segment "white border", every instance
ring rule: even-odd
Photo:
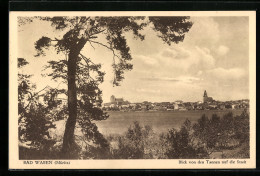
[[[83,12],[79,11],[75,12],[68,11],[58,12],[51,11],[45,12],[38,12],[34,11],[26,12],[11,11],[9,21],[9,79],[9,169],[239,169],[256,168],[256,97],[256,15],[255,11],[205,11],[201,12],[195,11],[164,11],[166,12],[158,11],[157,12],[151,11],[120,11],[115,12],[111,11],[87,12]],[[17,86],[17,42],[17,16],[80,16],[78,15],[86,16],[249,16],[249,63],[250,71],[249,75],[250,95],[250,159],[245,159],[247,164],[237,164],[233,165],[229,164],[206,164],[202,165],[196,164],[197,165],[187,164],[179,164],[179,159],[145,160],[71,160],[69,165],[55,164],[49,165],[23,164],[23,160],[19,160],[18,149],[18,95]],[[228,160],[226,159],[219,159],[220,162]],[[53,163],[58,160],[52,160]],[[204,158],[202,161],[207,162]]]

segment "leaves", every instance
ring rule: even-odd
[[[234,139],[238,141],[240,144],[245,143],[247,143],[249,138],[249,121],[248,115],[245,111],[239,116],[233,117],[233,114],[230,112],[226,114],[225,113],[221,119],[217,114],[213,114],[211,118],[209,120],[204,114],[198,121],[198,122],[193,125],[194,135],[197,139],[200,144],[204,144],[208,151],[212,151],[220,148],[224,149],[229,147],[233,147],[237,145],[237,142],[234,141]]]
[[[18,58],[18,68],[22,67],[28,64],[28,62],[23,58]]]
[[[139,124],[139,122],[135,121],[128,129],[128,130],[125,134],[125,135],[118,138],[118,147],[119,148],[114,151],[115,158],[124,159],[145,159],[147,152],[144,150],[148,150],[149,142],[148,144],[148,139],[152,133],[152,130],[150,126],[146,126],[144,127]],[[150,157],[152,156],[147,156]]]
[[[23,136],[23,139],[27,141],[31,141],[31,145],[32,145],[35,147],[39,147],[44,145],[44,141],[50,138],[48,130],[50,128],[55,128],[55,127],[50,120],[46,118],[46,111],[44,107],[40,104],[32,104],[29,109],[28,113],[26,113],[24,117],[25,119],[23,128],[21,128],[20,133],[21,136]]]
[[[66,19],[68,18],[61,17],[57,17],[58,16],[48,19],[52,22],[52,26],[53,26],[58,30],[59,30],[66,28],[68,25],[67,20]]]
[[[55,128],[55,125],[53,125],[52,120],[51,110],[50,106],[46,106],[39,101],[39,96],[40,98],[39,92],[34,92],[35,88],[33,84],[29,81],[30,75],[18,74],[18,111],[19,117],[18,121],[19,125],[19,140],[23,142],[30,142],[31,146],[38,149],[43,147],[51,140],[49,134],[49,128]],[[25,59],[18,58],[18,68],[20,68],[28,63]]]
[[[160,33],[159,37],[168,44],[172,42],[177,43],[183,41],[185,33],[187,33],[192,25],[188,20],[188,17],[133,17],[126,16],[120,17],[92,17],[78,16],[72,17],[56,16],[54,17],[34,17],[48,22],[57,30],[63,30],[62,37],[58,39],[56,38],[52,39],[48,37],[44,36],[35,42],[35,48],[37,52],[36,56],[45,55],[45,50],[52,46],[56,49],[57,54],[64,53],[68,59],[57,61],[49,61],[45,69],[52,68],[52,73],[48,74],[52,79],[57,80],[61,78],[65,83],[70,78],[73,80],[72,87],[76,84],[76,94],[74,90],[72,96],[77,97],[77,100],[72,100],[71,104],[77,105],[69,111],[77,112],[79,121],[82,129],[88,130],[83,134],[92,139],[96,138],[102,141],[102,138],[94,135],[101,135],[92,121],[97,120],[105,120],[109,116],[100,109],[102,101],[102,92],[99,88],[100,83],[104,82],[104,77],[105,73],[101,71],[101,64],[92,62],[93,58],[88,58],[82,55],[81,52],[86,44],[94,43],[104,47],[112,52],[113,56],[113,62],[112,67],[114,74],[113,84],[118,86],[120,81],[124,80],[124,72],[134,68],[131,62],[132,56],[125,35],[126,32],[132,32],[137,39],[144,40],[145,36],[140,32],[151,23],[154,25],[154,29]],[[59,103],[53,99],[55,91],[51,90],[45,97],[45,102],[47,107],[52,110],[58,107]],[[98,36],[100,33],[106,36],[107,43],[103,44]],[[71,63],[74,65],[67,65]],[[74,83],[74,76],[76,78]]]
[[[167,134],[166,139],[167,147],[168,145],[165,155],[169,158],[197,158],[201,153],[194,145],[192,142],[192,137],[193,137],[191,133],[190,122],[189,120],[186,120],[183,125],[179,131],[173,128]]]
[[[46,74],[51,77],[52,77],[53,80],[58,80],[56,79],[62,78],[65,82],[67,78],[67,64],[68,64],[67,60],[60,60],[58,61],[48,61],[48,65],[45,66],[45,70],[49,68],[53,69],[52,70],[52,73]]]
[[[51,46],[51,39],[47,37],[44,36],[40,38],[40,39],[35,42],[35,49],[37,50],[37,54],[35,56],[37,57],[41,55],[45,56],[45,53],[43,49],[48,49],[49,46]]]
[[[154,30],[159,32],[158,36],[165,42],[169,45],[171,45],[172,41],[174,43],[178,43],[184,39],[185,33],[187,33],[190,29],[192,26],[192,24],[189,20],[188,22],[189,17],[184,17],[186,16],[180,17],[182,16],[178,17],[149,17],[150,22],[154,25]]]

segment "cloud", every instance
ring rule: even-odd
[[[246,74],[245,70],[240,68],[236,68],[226,69],[219,67],[211,70],[210,69],[207,73],[209,77],[210,76],[221,80],[238,80],[245,76]]]
[[[139,56],[134,56],[141,60],[144,64],[150,65],[154,65],[158,64],[158,62],[156,58],[151,57],[142,55],[137,55]]]
[[[209,49],[204,47],[202,48],[201,48],[197,46],[194,48],[196,48],[196,52],[194,54],[195,59],[199,60],[198,61],[197,64],[199,64],[203,69],[207,69],[211,68],[215,66],[215,58],[210,54],[210,50]]]
[[[197,45],[202,46],[206,46],[211,45],[217,43],[220,39],[220,35],[219,24],[211,17],[191,17],[191,22],[192,20],[194,24],[193,25],[189,32],[186,34],[186,38],[184,40],[189,42],[192,45],[196,44]]]
[[[217,53],[221,56],[222,56],[226,55],[229,51],[230,50],[227,46],[221,45],[220,45],[217,50]]]
[[[166,64],[175,68],[180,69],[181,69],[186,72],[186,71],[195,69],[202,70],[213,68],[215,64],[215,60],[213,56],[210,54],[210,50],[208,48],[195,46],[196,47],[191,48],[190,47],[188,52],[187,50],[189,49],[183,49],[185,48],[178,49],[179,54],[177,55],[184,55],[187,57],[184,59],[166,58],[162,58],[162,61],[166,62]],[[187,53],[193,53],[188,55]]]
[[[185,59],[189,57],[190,56],[190,52],[187,50],[181,47],[171,47],[173,48],[168,48],[164,50],[161,54],[162,57],[167,57],[175,59]]]
[[[215,59],[211,54],[209,49],[205,47],[200,47],[196,46],[190,47],[181,47],[176,45],[169,48],[167,48],[160,52],[158,55],[154,56],[154,59],[156,59],[160,65],[164,66],[164,68],[168,68],[170,72],[174,71],[171,69],[175,69],[182,70],[183,72],[187,72],[190,69],[204,70],[213,68],[215,64]]]
[[[203,71],[199,70],[197,73],[197,76],[199,76],[203,74]]]
[[[178,77],[151,77],[141,78],[141,80],[152,81],[163,81],[176,82],[191,83],[196,82],[194,81],[198,81],[201,79],[197,77],[187,76],[180,76]]]
[[[179,80],[175,78],[165,77],[147,77],[145,78],[140,78],[141,80],[150,81],[165,81],[178,82]]]
[[[201,80],[201,79],[197,77],[187,76],[180,76],[178,79],[185,83],[193,83]]]
[[[174,46],[164,48],[161,52],[151,56],[138,55],[134,55],[134,68],[145,70],[151,73],[163,73],[170,76],[175,75],[173,76],[186,74],[188,72],[191,74],[196,74],[199,70],[203,71],[214,68],[215,64],[215,59],[212,55],[209,49],[205,47],[194,46],[192,47],[188,47],[173,45]]]
[[[139,88],[135,89],[137,92],[148,93],[159,93],[162,92],[158,89],[159,90],[148,89],[142,88]]]

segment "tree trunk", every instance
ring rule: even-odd
[[[68,64],[67,68],[68,68],[67,74],[68,84],[68,106],[69,116],[66,123],[64,135],[63,139],[63,143],[61,157],[65,159],[69,159],[73,158],[73,154],[75,151],[75,146],[74,133],[77,117],[77,101],[76,80],[76,74],[77,60],[79,56],[81,50],[87,42],[87,38],[81,38],[80,40],[74,43],[72,43],[68,57]]]
[[[70,52],[68,56],[68,74],[67,72],[68,80],[68,106],[69,116],[67,120],[63,139],[62,153],[61,154],[63,158],[68,159],[72,158],[71,154],[73,153],[74,147],[74,131],[76,123],[77,113],[77,102],[76,83],[76,63],[79,52]]]

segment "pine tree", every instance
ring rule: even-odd
[[[70,152],[74,143],[74,131],[77,120],[84,126],[86,126],[85,134],[89,135],[97,129],[90,120],[102,120],[107,118],[108,116],[100,110],[99,106],[102,102],[102,93],[98,87],[103,80],[104,73],[100,71],[101,65],[94,63],[91,58],[88,58],[81,53],[86,45],[99,45],[109,50],[113,53],[113,62],[112,69],[114,73],[114,77],[113,84],[118,86],[120,81],[124,80],[124,71],[131,70],[133,66],[130,62],[132,58],[124,33],[128,32],[132,32],[137,39],[144,40],[146,37],[139,32],[146,27],[152,26],[152,29],[158,33],[158,37],[162,39],[166,44],[177,43],[183,41],[185,34],[193,26],[188,17],[131,17],[127,16],[121,17],[102,17],[97,16],[93,17],[79,16],[74,17],[33,17],[45,21],[49,21],[52,26],[57,30],[67,31],[61,38],[51,38],[43,36],[34,44],[37,51],[37,56],[45,55],[44,49],[48,49],[50,47],[54,47],[58,53],[64,53],[68,59],[48,62],[53,70],[51,75],[54,79],[61,78],[66,79],[68,87],[67,91],[68,101],[68,118],[66,124],[63,142],[62,152],[65,158],[70,158]],[[106,35],[106,43],[102,43],[99,39],[99,34]],[[98,74],[96,78],[91,77],[90,72]],[[26,22],[32,22],[33,18],[28,20],[27,17]],[[93,129],[91,133],[88,129]]]

